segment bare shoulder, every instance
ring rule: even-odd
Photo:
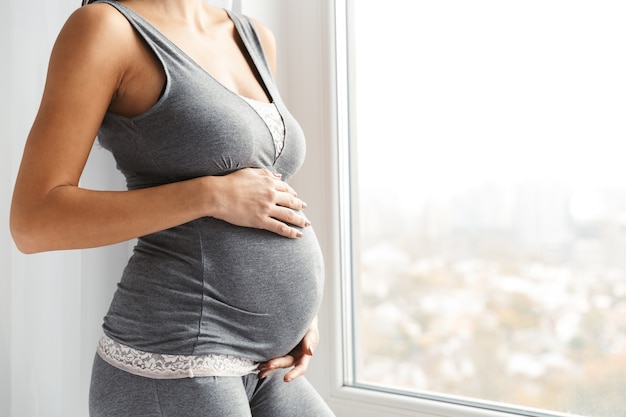
[[[106,34],[111,37],[122,35],[130,29],[129,23],[123,15],[112,6],[104,3],[96,3],[79,8],[70,15],[62,31],[69,31],[78,30],[85,38],[90,39],[92,35],[99,35]]]
[[[61,183],[77,183],[82,168],[99,127],[124,74],[128,61],[125,43],[133,34],[132,29],[120,14],[109,5],[95,4],[77,9],[66,21],[58,36],[51,53],[46,81],[38,113],[28,138],[23,163],[32,177],[34,172],[41,176],[40,181],[44,182],[62,177]],[[53,161],[64,160],[64,164],[46,165],[47,157]]]
[[[92,4],[78,9],[68,18],[57,39],[53,52],[53,59],[57,55],[60,59],[69,58],[73,59],[77,56],[83,57],[76,63],[81,64],[88,64],[89,60],[107,61],[110,65],[118,58],[122,58],[122,54],[127,51],[125,47],[133,37],[133,31],[128,21],[116,10],[111,5],[101,4]]]
[[[258,34],[265,53],[271,67],[273,73],[277,72],[276,71],[276,58],[277,60],[276,41],[274,35],[270,29],[265,25],[258,20],[253,18],[250,18],[256,29]]]

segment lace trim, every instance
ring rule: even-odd
[[[284,146],[285,136],[285,127],[281,116],[275,103],[267,103],[241,96],[246,102],[248,102],[264,121],[271,133],[273,139],[275,151],[275,158],[279,157]]]
[[[195,356],[196,355],[173,355],[144,352],[121,344],[104,335],[99,342],[97,350],[100,357],[114,367],[136,375],[157,379],[174,379],[213,376],[241,376],[258,372],[258,363],[250,360],[229,355],[212,354]]]

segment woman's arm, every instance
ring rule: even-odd
[[[61,249],[95,247],[119,242],[175,226],[203,216],[212,216],[243,226],[262,228],[290,237],[299,237],[301,232],[285,223],[301,227],[307,226],[309,221],[291,211],[305,207],[291,188],[267,171],[247,169],[224,177],[206,177],[141,190],[112,192],[87,190],[79,187],[78,183],[102,119],[128,73],[134,55],[131,47],[134,35],[126,20],[110,7],[93,5],[79,9],[68,19],[55,44],[50,61],[47,80],[40,108],[27,140],[13,195],[10,224],[13,237],[19,249],[27,253]]]

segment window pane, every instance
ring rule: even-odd
[[[354,114],[356,130],[353,134],[353,222],[355,330],[355,384],[471,399],[589,416],[612,417],[624,414],[626,377],[626,167],[623,150],[626,133],[626,3],[619,1],[427,1],[401,0],[390,3],[368,0],[353,0],[350,24],[354,35]]]

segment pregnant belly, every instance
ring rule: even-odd
[[[304,237],[297,239],[288,239],[267,231],[238,227],[213,219],[204,219],[201,228],[203,259],[203,313],[201,337],[208,347],[217,339],[232,337],[230,344],[239,343],[239,350],[252,349],[267,359],[288,353],[301,339],[317,311],[321,300],[323,281],[323,264],[318,242],[312,228],[303,229]]]
[[[204,354],[213,353],[230,354],[260,361],[284,355],[296,346],[308,328],[320,305],[323,286],[323,262],[317,238],[311,228],[304,229],[302,239],[288,239],[266,231],[239,227],[211,218],[204,218],[175,228],[142,238],[126,270],[105,321],[105,331],[113,338],[137,349],[154,352],[176,354]]]

